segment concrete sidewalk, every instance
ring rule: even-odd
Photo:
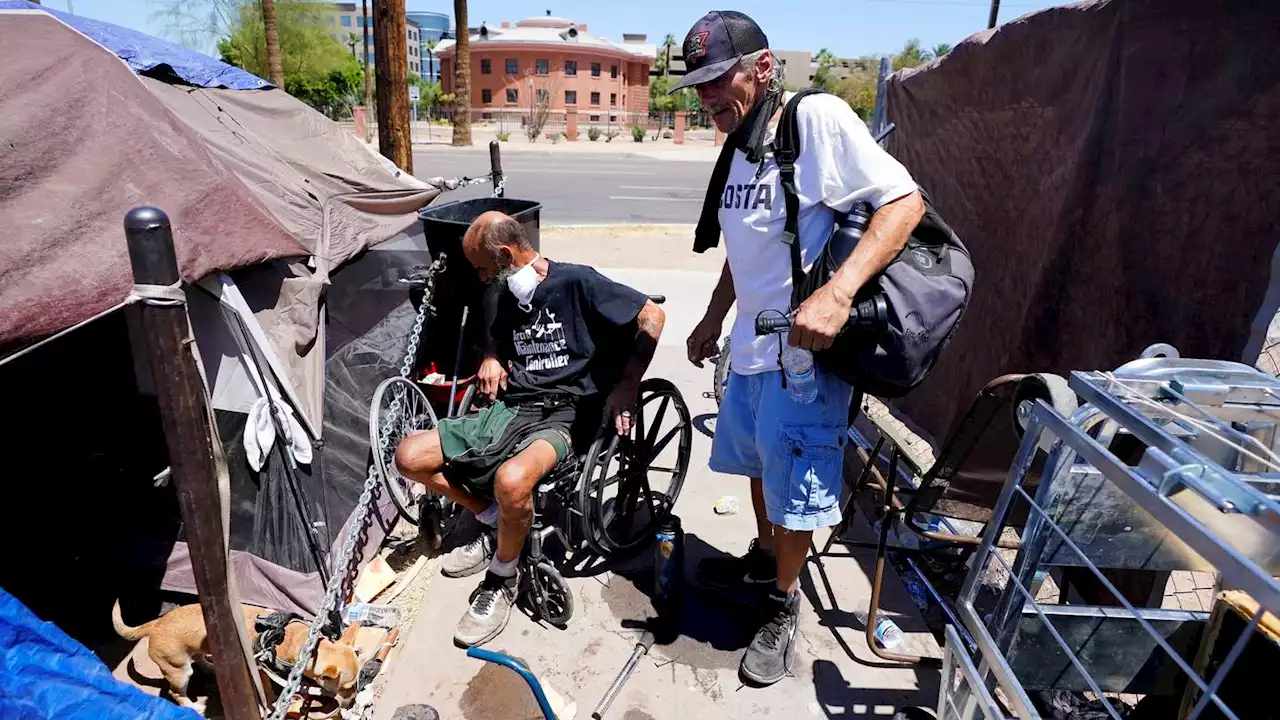
[[[563,139],[554,143],[544,137],[532,143],[523,134],[512,132],[501,145],[504,154],[525,154],[569,155],[588,154],[633,157],[673,161],[714,161],[718,156],[720,148],[714,145],[711,131],[688,133],[684,144],[676,145],[672,139],[661,138],[655,141],[651,133],[640,143],[635,143],[628,131],[607,142],[602,138],[594,142],[589,141],[584,128],[578,141],[572,142]],[[466,152],[468,148],[454,148],[451,143],[452,131],[449,126],[432,126],[428,129],[425,123],[420,123],[413,132],[414,152],[455,150]],[[471,149],[485,149],[492,140],[498,139],[495,132],[473,130]],[[378,143],[376,132],[370,145],[377,151]],[[339,123],[347,129],[354,133],[354,126],[350,123]]]
[[[754,629],[751,613],[723,599],[689,588],[679,638],[669,645],[656,647],[641,663],[606,717],[624,720],[679,718],[821,718],[892,715],[902,705],[936,705],[939,677],[937,671],[897,667],[878,661],[865,644],[863,627],[873,569],[872,551],[849,552],[837,546],[834,556],[810,561],[802,577],[803,603],[794,675],[765,690],[745,687],[738,680],[738,665]],[[694,257],[687,252],[691,236],[679,227],[664,232],[545,228],[542,247],[551,258],[595,264],[605,274],[645,292],[666,294],[667,324],[648,376],[670,379],[680,389],[690,409],[694,430],[690,468],[676,507],[687,536],[686,578],[691,581],[697,562],[706,557],[744,552],[755,529],[745,479],[712,473],[706,465],[715,424],[716,403],[701,394],[711,388],[711,368],[694,368],[684,356],[684,339],[701,316],[724,257],[721,250]],[[576,601],[576,612],[565,631],[514,613],[506,630],[486,647],[523,659],[540,679],[576,705],[576,717],[586,719],[631,652],[639,633],[633,626],[651,615],[652,551],[605,566],[578,567],[577,557],[564,564]],[[381,678],[375,719],[390,720],[398,706],[429,703],[445,718],[472,720],[517,720],[542,717],[527,688],[512,671],[468,658],[451,643],[454,628],[480,578],[453,580],[432,577],[415,622],[406,629]],[[882,599],[882,610],[897,621],[907,637],[902,651],[941,655],[899,580],[889,570]],[[716,516],[711,508],[722,495],[736,495],[743,509],[738,515]],[[870,540],[870,531],[857,517],[850,534]],[[818,533],[814,541],[821,548],[827,533]]]

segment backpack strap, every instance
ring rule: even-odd
[[[786,218],[782,241],[790,247],[793,293],[803,284],[804,276],[802,266],[801,250],[798,241],[798,191],[795,184],[795,165],[799,152],[799,145],[797,112],[799,101],[809,95],[824,92],[814,87],[798,91],[784,106],[775,135],[772,152],[778,165],[786,212]]]

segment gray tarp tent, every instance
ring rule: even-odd
[[[416,214],[438,191],[406,175],[323,116],[251,75],[146,35],[18,2],[0,1],[0,228],[0,388],[10,415],[0,439],[9,514],[31,522],[7,522],[0,583],[39,614],[84,640],[102,630],[114,597],[140,580],[173,591],[195,590],[172,489],[152,480],[168,465],[147,369],[131,358],[129,328],[131,277],[122,227],[123,215],[135,205],[155,205],[170,214],[194,333],[206,367],[220,432],[231,464],[231,558],[242,601],[283,609],[313,611],[322,592],[317,567],[348,521],[366,474],[368,401],[376,384],[397,370],[415,311],[399,278],[428,257]],[[314,449],[314,462],[298,467],[298,493],[291,492],[280,454],[257,473],[246,463],[242,439],[248,407],[273,389],[295,411]],[[315,529],[313,540],[300,519],[305,514]],[[383,536],[375,526],[370,544]]]

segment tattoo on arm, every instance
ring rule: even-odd
[[[651,300],[646,302],[637,317],[637,332],[622,380],[638,383],[642,378],[652,359],[665,322],[665,312]]]

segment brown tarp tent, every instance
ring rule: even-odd
[[[971,249],[978,276],[972,302],[955,338],[926,382],[899,404],[912,423],[940,442],[984,383],[1004,373],[1114,368],[1155,342],[1170,342],[1185,356],[1255,361],[1262,331],[1277,308],[1267,295],[1271,264],[1280,236],[1280,122],[1280,19],[1275,2],[1208,3],[1197,0],[1107,0],[1047,9],[973,36],[927,66],[898,72],[887,83],[887,117],[898,126],[888,143]]]
[[[191,319],[231,471],[230,556],[242,600],[301,613],[315,610],[321,593],[320,568],[351,517],[368,464],[367,406],[376,383],[397,372],[415,312],[400,278],[429,259],[417,214],[439,191],[405,174],[322,115],[251,75],[251,89],[232,89],[216,79],[246,73],[140,33],[10,0],[0,0],[0,228],[0,390],[10,414],[0,441],[8,507],[45,521],[35,538],[24,523],[9,523],[1,539],[11,551],[0,569],[0,585],[84,642],[109,631],[110,605],[118,595],[136,595],[139,585],[189,592],[195,587],[172,490],[155,479],[168,464],[148,371],[132,359],[127,319],[132,278],[123,234],[123,217],[135,205],[157,205],[170,215]],[[282,449],[258,472],[246,462],[243,437],[250,408],[271,398],[292,408],[314,449],[312,462],[290,471]],[[376,522],[368,542],[378,543],[386,527]],[[141,69],[139,52],[158,59]]]

